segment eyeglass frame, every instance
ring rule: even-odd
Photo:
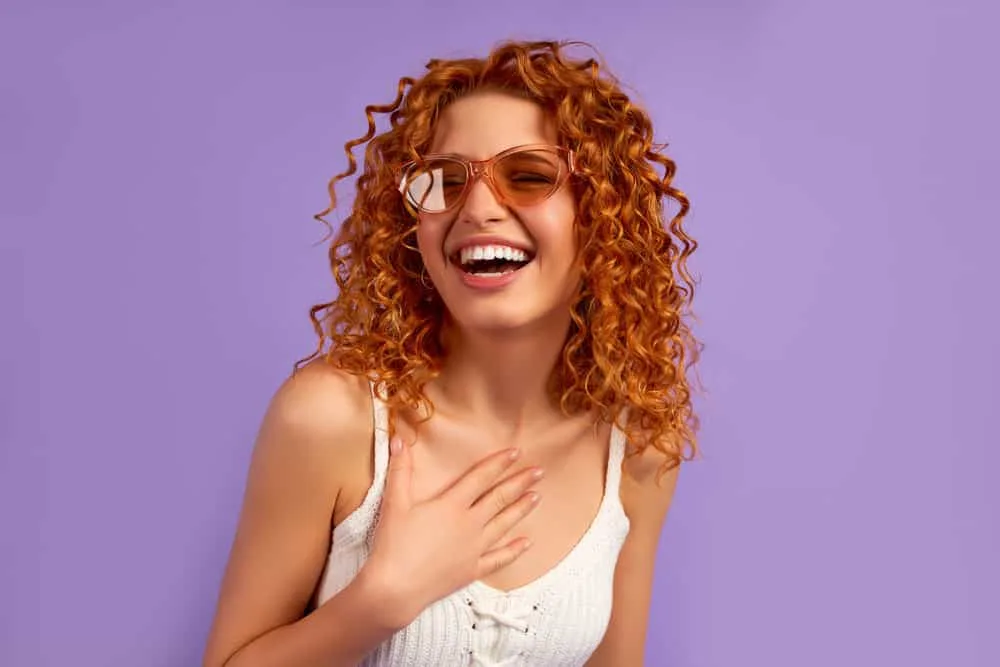
[[[557,153],[567,168],[563,171],[560,167],[560,173],[551,191],[532,206],[542,202],[553,196],[565,183],[568,178],[577,173],[575,162],[575,151],[562,146],[547,144],[525,144],[506,149],[485,160],[469,160],[454,154],[429,154],[417,160],[411,160],[401,165],[398,170],[400,184],[398,189],[409,212],[415,216],[421,212],[427,215],[436,215],[448,212],[464,203],[472,187],[478,180],[483,179],[499,202],[506,205],[505,199],[493,177],[493,167],[497,162],[515,153],[540,150]],[[467,179],[460,194],[452,205],[437,211],[425,211],[411,202],[406,190],[408,185],[407,174],[413,167],[436,159],[446,159],[460,163],[465,167]]]

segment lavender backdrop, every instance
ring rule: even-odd
[[[312,340],[304,309],[330,294],[319,227],[309,217],[324,205],[325,179],[344,165],[341,143],[363,131],[362,105],[391,99],[398,75],[419,73],[428,57],[479,53],[507,36],[582,38],[593,42],[651,110],[680,167],[678,182],[695,201],[690,228],[703,244],[695,267],[703,279],[698,306],[705,343],[704,461],[687,468],[664,536],[649,638],[649,664],[679,667],[894,665],[1000,665],[998,439],[998,271],[990,264],[997,246],[997,10],[987,2],[757,1],[374,2],[370,8],[337,8],[338,2],[95,2],[91,4],[4,0],[0,17],[0,439],[0,664],[13,666],[164,667],[197,665],[234,526],[254,432],[269,395]]]

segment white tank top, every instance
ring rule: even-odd
[[[430,605],[409,625],[378,646],[360,664],[366,667],[566,667],[583,665],[601,642],[609,622],[612,607],[614,570],[629,527],[618,493],[625,445],[624,433],[613,425],[603,499],[590,527],[566,557],[536,580],[506,593],[478,581]],[[360,506],[333,529],[331,551],[318,587],[317,604],[321,604],[343,589],[354,578],[368,557],[385,481],[389,451],[388,409],[374,394],[374,480]]]

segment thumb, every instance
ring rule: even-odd
[[[390,456],[388,464],[384,495],[384,499],[393,506],[408,507],[410,503],[410,485],[412,473],[412,462],[409,448],[398,435],[390,441]]]

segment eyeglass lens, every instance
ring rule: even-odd
[[[510,153],[492,163],[492,171],[487,170],[485,177],[490,179],[502,198],[513,205],[532,205],[550,196],[558,186],[563,170],[561,159],[555,152],[542,150],[526,150]],[[466,192],[472,170],[467,163],[455,158],[434,158],[413,166],[406,176],[405,193],[411,204],[424,212],[442,212],[458,204]]]

